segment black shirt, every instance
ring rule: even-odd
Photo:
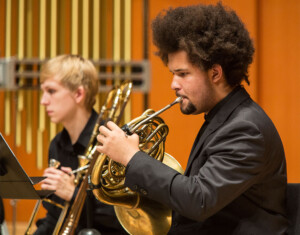
[[[61,164],[61,166],[71,167],[73,170],[78,168],[78,155],[83,155],[91,137],[93,129],[98,117],[97,113],[93,110],[90,118],[84,129],[80,135],[76,143],[72,145],[70,137],[66,129],[64,129],[54,137],[50,144],[48,159],[57,159]],[[96,229],[103,235],[108,234],[108,235],[119,234],[127,234],[122,227],[116,217],[113,206],[107,205],[102,203],[97,200],[92,193],[89,193],[82,211],[80,219],[76,230],[76,234],[81,230],[89,225]],[[52,233],[57,223],[57,221],[61,212],[61,209],[47,202],[43,202],[43,205],[47,211],[46,217],[37,221],[38,230],[34,234],[47,235]],[[64,200],[53,194],[49,198],[61,204],[64,204]],[[92,221],[87,221],[88,212],[94,220]],[[76,187],[73,197],[74,200],[78,191],[78,187]],[[87,210],[87,208],[95,208],[92,212]],[[89,206],[86,204],[88,200]]]

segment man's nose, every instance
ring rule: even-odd
[[[176,90],[180,89],[180,84],[178,80],[178,77],[175,75],[173,75],[173,78],[171,84],[171,89]]]

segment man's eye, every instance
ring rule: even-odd
[[[181,77],[184,77],[189,73],[185,72],[181,72],[183,73],[179,73],[180,78]]]

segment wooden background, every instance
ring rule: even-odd
[[[250,92],[253,99],[261,105],[274,122],[280,134],[285,148],[289,182],[300,182],[300,163],[299,152],[297,148],[300,138],[300,63],[298,56],[300,52],[300,0],[223,0],[223,4],[229,6],[237,12],[249,30],[250,34],[254,41],[256,50],[254,62],[250,69],[250,86],[245,88]],[[143,37],[144,28],[143,23],[143,7],[145,2],[141,0],[132,0],[132,50],[132,59],[138,60],[145,58],[144,47],[147,42],[148,50],[147,56],[151,63],[151,88],[148,94],[148,106],[156,111],[174,100],[175,96],[170,87],[172,75],[159,59],[154,55],[155,49],[151,42],[151,33],[149,28],[147,40]],[[166,151],[176,158],[185,169],[190,149],[194,139],[203,121],[203,116],[185,116],[181,114],[178,107],[174,107],[161,115],[169,126],[170,130],[166,145]],[[28,154],[23,146],[15,147],[14,142],[14,129],[11,135],[5,136],[26,172],[31,176],[36,176],[42,174],[42,170],[35,169],[35,152]],[[218,1],[200,0],[148,0],[149,23],[164,8],[196,4],[200,2],[207,3],[214,3]],[[16,215],[17,221],[28,221],[35,202],[30,200],[17,200]],[[0,0],[0,57],[6,57],[5,52],[5,7],[8,1]],[[137,92],[132,95],[131,102],[131,114],[132,118],[140,115],[144,110],[144,94]],[[4,133],[4,91],[0,91],[0,132]],[[5,199],[6,221],[12,221],[13,209],[11,205],[11,200]],[[17,33],[13,31],[12,44],[12,56],[17,53]],[[64,48],[64,53],[70,53],[70,46]],[[66,0],[70,8],[72,0]],[[110,5],[115,2],[107,0]],[[11,4],[19,4],[16,0]],[[112,11],[106,14],[111,15]],[[45,155],[47,150],[45,146]]]

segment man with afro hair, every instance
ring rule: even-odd
[[[182,175],[168,166],[150,157],[138,148],[138,136],[134,134],[127,137],[120,128],[110,121],[99,129],[101,133],[97,138],[102,145],[97,146],[98,151],[106,154],[115,161],[119,162],[126,166],[126,176],[125,185],[134,191],[141,192],[149,198],[162,203],[172,209],[172,224],[168,234],[235,235],[268,235],[285,234],[288,226],[285,206],[287,181],[285,155],[281,139],[273,123],[261,107],[252,100],[243,86],[244,83],[249,84],[248,75],[248,67],[252,63],[254,51],[253,43],[246,28],[235,12],[219,3],[215,5],[200,5],[172,8],[162,12],[152,21],[153,41],[158,49],[157,53],[173,75],[171,86],[177,96],[182,97],[180,108],[182,113],[195,115],[204,113],[205,121],[195,139],[184,174]]]

